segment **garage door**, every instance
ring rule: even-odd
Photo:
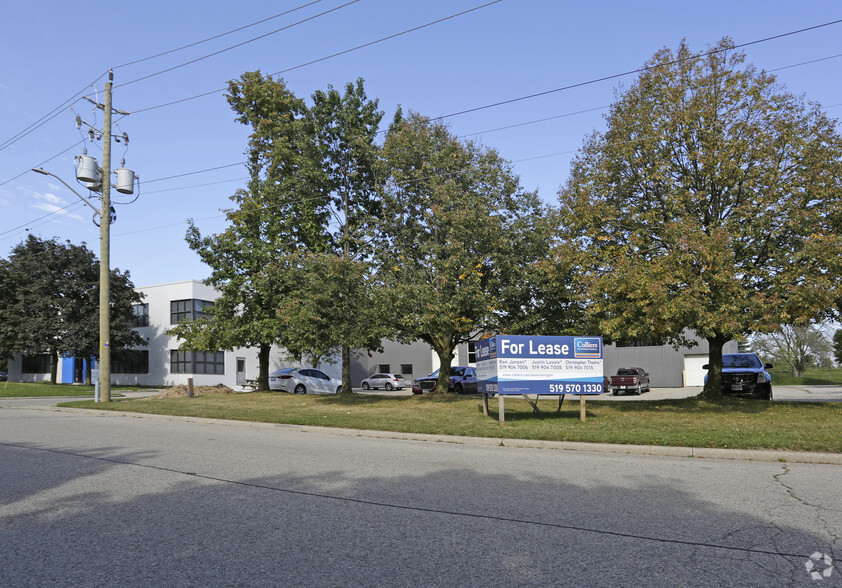
[[[701,367],[709,362],[709,355],[684,355],[685,386],[703,386],[706,371]]]

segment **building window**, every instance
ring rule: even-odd
[[[224,375],[224,352],[220,351],[185,351],[171,350],[170,369],[170,373],[201,374],[211,374]]]
[[[111,371],[114,374],[149,374],[149,350],[122,350],[117,352],[112,356]]]
[[[136,304],[132,306],[133,310],[132,327],[145,327],[149,326],[149,306],[148,302],[143,304]]]
[[[379,372],[385,373],[389,373],[391,372],[390,368],[390,364],[379,364],[378,369]]]
[[[50,373],[52,363],[50,354],[39,354],[37,355],[23,356],[21,369],[22,373],[31,374],[37,374]]]
[[[206,316],[208,308],[213,306],[213,302],[196,299],[171,300],[171,324],[177,324],[185,320],[195,320]]]
[[[399,372],[403,375],[412,375],[413,373],[413,365],[411,364],[401,364],[401,372]]]
[[[476,351],[475,342],[471,341],[472,342],[468,342],[468,364],[476,364]]]

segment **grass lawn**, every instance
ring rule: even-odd
[[[842,385],[842,369],[837,368],[831,369],[826,369],[812,368],[808,369],[802,377],[796,378],[792,376],[792,370],[784,366],[779,366],[769,370],[772,380],[773,386],[778,385]]]
[[[489,417],[483,416],[478,397],[434,396],[399,397],[355,394],[348,396],[304,396],[279,393],[248,393],[244,394],[219,394],[186,398],[122,400],[110,403],[87,401],[67,402],[60,406],[264,422],[466,436],[673,446],[762,449],[782,449],[842,453],[842,403],[796,403],[727,398],[711,401],[692,398],[676,400],[587,403],[587,422],[580,422],[578,398],[566,400],[560,413],[556,413],[557,399],[539,401],[542,414],[535,414],[523,399],[513,397],[506,400],[505,425],[499,425],[496,398],[489,402]]]

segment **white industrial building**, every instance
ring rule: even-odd
[[[220,296],[215,289],[199,281],[191,280],[137,288],[144,296],[143,304],[135,305],[134,326],[147,343],[145,347],[126,353],[112,355],[112,383],[116,385],[170,386],[186,384],[190,377],[197,386],[223,384],[238,390],[249,380],[256,380],[258,373],[257,349],[241,348],[230,351],[179,351],[179,341],[166,333],[181,320],[197,317]],[[676,349],[670,346],[646,346],[620,347],[609,345],[604,347],[604,374],[611,375],[620,367],[641,366],[650,373],[652,387],[702,386],[704,376],[703,364],[707,363],[708,349],[706,341],[700,340],[696,347]],[[439,367],[438,357],[427,344],[419,341],[408,344],[387,341],[382,352],[359,351],[352,354],[351,372],[352,386],[357,387],[362,379],[376,372],[396,373],[410,379],[427,375]],[[13,381],[33,382],[50,380],[50,356],[23,357],[19,353],[9,364],[9,379]],[[58,383],[79,383],[83,381],[86,358],[61,357],[58,372]],[[475,365],[473,343],[465,343],[457,347],[453,365]],[[282,349],[273,347],[270,356],[270,372],[295,365]],[[332,377],[341,378],[341,365],[334,363],[317,366]],[[736,352],[736,342],[727,344],[724,353]]]

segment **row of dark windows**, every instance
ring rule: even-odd
[[[170,350],[170,373],[199,374],[207,374],[224,375],[224,352],[220,351],[209,352],[201,351],[186,351]],[[123,350],[112,354],[111,369],[112,374],[149,374],[149,350]],[[51,356],[47,354],[23,355],[21,372],[25,374],[36,374],[51,373]]]
[[[23,356],[21,372],[26,374],[47,373],[51,373],[52,356],[48,354],[38,354],[38,355]]]
[[[111,374],[149,374],[149,350],[122,350],[113,354],[111,358]]]
[[[198,319],[207,316],[207,309],[213,306],[213,302],[197,299],[185,299],[171,301],[170,314],[171,312],[170,324],[177,324],[182,321]],[[132,327],[147,327],[150,325],[149,318],[149,304],[147,303],[133,305]]]
[[[196,299],[179,300],[171,301],[171,315],[170,324],[177,324],[186,320],[194,320],[205,317],[207,314],[206,310],[213,306],[213,302]]]
[[[224,375],[224,352],[220,351],[185,351],[171,350],[170,373],[199,374],[209,374]]]
[[[400,364],[401,368],[399,373],[403,375],[409,375],[413,374],[413,364]],[[391,364],[378,364],[378,372],[385,373],[392,373]]]

